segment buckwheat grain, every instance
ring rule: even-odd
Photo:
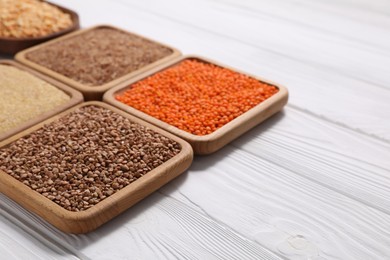
[[[108,109],[96,106],[85,106],[59,119],[12,143],[7,147],[0,149],[0,169],[62,207],[71,211],[81,211],[86,210],[123,188],[162,164],[180,152],[181,148],[178,143],[148,128],[135,123],[124,117]]]

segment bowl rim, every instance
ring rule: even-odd
[[[81,27],[80,26],[80,21],[79,16],[76,12],[72,10],[57,4],[48,1],[44,1],[47,3],[58,8],[62,11],[70,15],[71,17],[72,22],[71,26],[68,27],[59,31],[51,33],[47,35],[35,37],[16,38],[14,37],[6,37],[0,36],[0,41],[16,42],[20,42],[37,41],[44,40],[56,37],[67,33],[76,30]]]
[[[15,127],[8,130],[0,133],[0,142],[16,134],[21,132],[26,129],[52,116],[78,104],[83,102],[84,99],[82,93],[75,89],[52,78],[48,77],[17,62],[13,60],[5,59],[0,59],[0,64],[10,66],[27,73],[51,85],[57,89],[63,92],[68,96],[69,96],[69,100],[62,104],[54,107],[52,109],[21,123]]]
[[[132,115],[129,114],[111,105],[100,101],[89,101],[77,105],[29,128],[20,133],[0,142],[0,148],[6,147],[15,141],[26,136],[35,131],[82,107],[92,106],[96,106],[108,109],[136,123],[146,127],[180,144],[181,148],[180,152],[162,164],[153,169],[146,174],[90,208],[86,210],[77,212],[67,210],[8,174],[0,169],[0,191],[10,198],[14,200],[28,210],[40,216],[54,226],[65,232],[78,234],[90,232],[134,205],[135,204],[187,170],[193,162],[193,151],[190,145],[185,140]]]
[[[195,154],[209,154],[216,151],[245,132],[280,110],[288,102],[288,91],[286,87],[282,85],[255,75],[251,74],[202,56],[190,54],[178,57],[169,62],[155,68],[123,82],[107,91],[103,97],[103,101],[108,103],[157,126],[178,136],[193,145]],[[136,83],[176,65],[187,59],[192,59],[222,67],[250,77],[259,81],[276,87],[279,90],[273,95],[211,133],[206,135],[196,135],[178,128],[128,105],[116,100],[115,96],[121,94],[131,87],[132,84]]]
[[[58,80],[82,92],[87,100],[91,97],[99,96],[99,100],[107,90],[119,84],[140,74],[150,70],[156,67],[169,62],[171,60],[183,55],[178,49],[168,44],[163,43],[159,41],[135,32],[109,24],[99,24],[87,28],[81,29],[46,42],[20,51],[15,56],[16,60],[42,73]],[[101,28],[106,28],[122,32],[126,34],[130,34],[135,36],[155,43],[171,50],[172,52],[168,55],[154,62],[148,64],[140,68],[100,85],[87,85],[44,66],[30,60],[26,57],[29,53],[46,47],[52,44],[75,37],[79,36],[94,30],[100,29]]]

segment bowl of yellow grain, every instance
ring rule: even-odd
[[[68,9],[45,1],[35,0],[0,0],[0,53],[5,54],[14,54],[21,50],[76,30],[79,28],[79,16],[73,11]]]
[[[14,61],[10,60],[0,60],[0,143],[7,138],[20,132],[69,108],[82,102],[83,98],[82,94],[70,87]]]

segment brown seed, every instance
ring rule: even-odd
[[[137,70],[147,65],[155,62],[171,54],[172,50],[161,45],[132,34],[109,28],[98,28],[61,41],[37,49],[27,53],[27,58],[32,61],[40,65],[83,84],[91,86],[97,86],[102,85],[129,73]],[[111,128],[106,130],[106,132],[113,133],[115,138],[119,135]],[[69,67],[69,60],[76,61]],[[85,53],[90,53],[94,55],[85,55]]]
[[[119,115],[108,110],[93,106],[88,106],[80,109],[58,120],[39,129],[27,136],[12,143],[8,146],[0,150],[0,168],[12,176],[23,179],[23,183],[70,211],[82,211],[88,209],[129,184],[171,158],[181,150],[174,142],[146,128],[142,127]],[[102,134],[114,132],[124,141],[123,148],[112,139],[106,138],[100,143],[91,142],[95,137],[95,132],[87,127],[100,129]],[[67,150],[67,159],[64,159],[62,148],[70,140],[74,142],[82,141],[77,151]],[[168,152],[168,147],[161,143],[170,143],[175,144],[173,152]],[[126,135],[122,139],[122,127],[132,130],[126,131]],[[150,156],[150,163],[144,160],[145,156]],[[15,171],[16,162],[22,162]],[[79,132],[80,128],[85,132],[82,136]],[[162,144],[157,150],[154,144]],[[97,158],[91,162],[89,158]]]

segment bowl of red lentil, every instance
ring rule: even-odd
[[[86,100],[101,100],[103,93],[112,87],[123,81],[133,77],[154,67],[163,64],[175,57],[181,55],[178,50],[163,44],[139,35],[112,26],[104,25],[94,26],[94,27],[78,31],[45,43],[28,49],[18,53],[15,58],[20,62],[41,72],[59,80],[73,87],[82,92]]]
[[[54,115],[82,102],[83,98],[82,94],[76,90],[64,84],[39,73],[11,60],[0,60],[0,141],[20,132],[25,129]]]
[[[192,164],[193,154],[191,146],[182,139],[118,109],[102,102],[94,101],[83,103],[34,126],[0,143],[0,191],[27,209],[38,215],[62,231],[70,233],[85,233],[93,230],[121,213],[185,171]]]
[[[79,29],[79,18],[77,13],[69,9],[49,2],[36,0],[0,0],[0,22],[2,25],[0,28],[0,53],[7,54],[13,54],[27,48],[63,35],[73,31]]]
[[[110,90],[104,96],[104,101],[162,128],[188,141],[192,146],[196,154],[209,154],[218,150],[228,143],[282,109],[288,99],[288,92],[285,87],[260,78],[247,74],[205,58],[194,56],[185,56],[176,59],[164,65],[125,82]]]

